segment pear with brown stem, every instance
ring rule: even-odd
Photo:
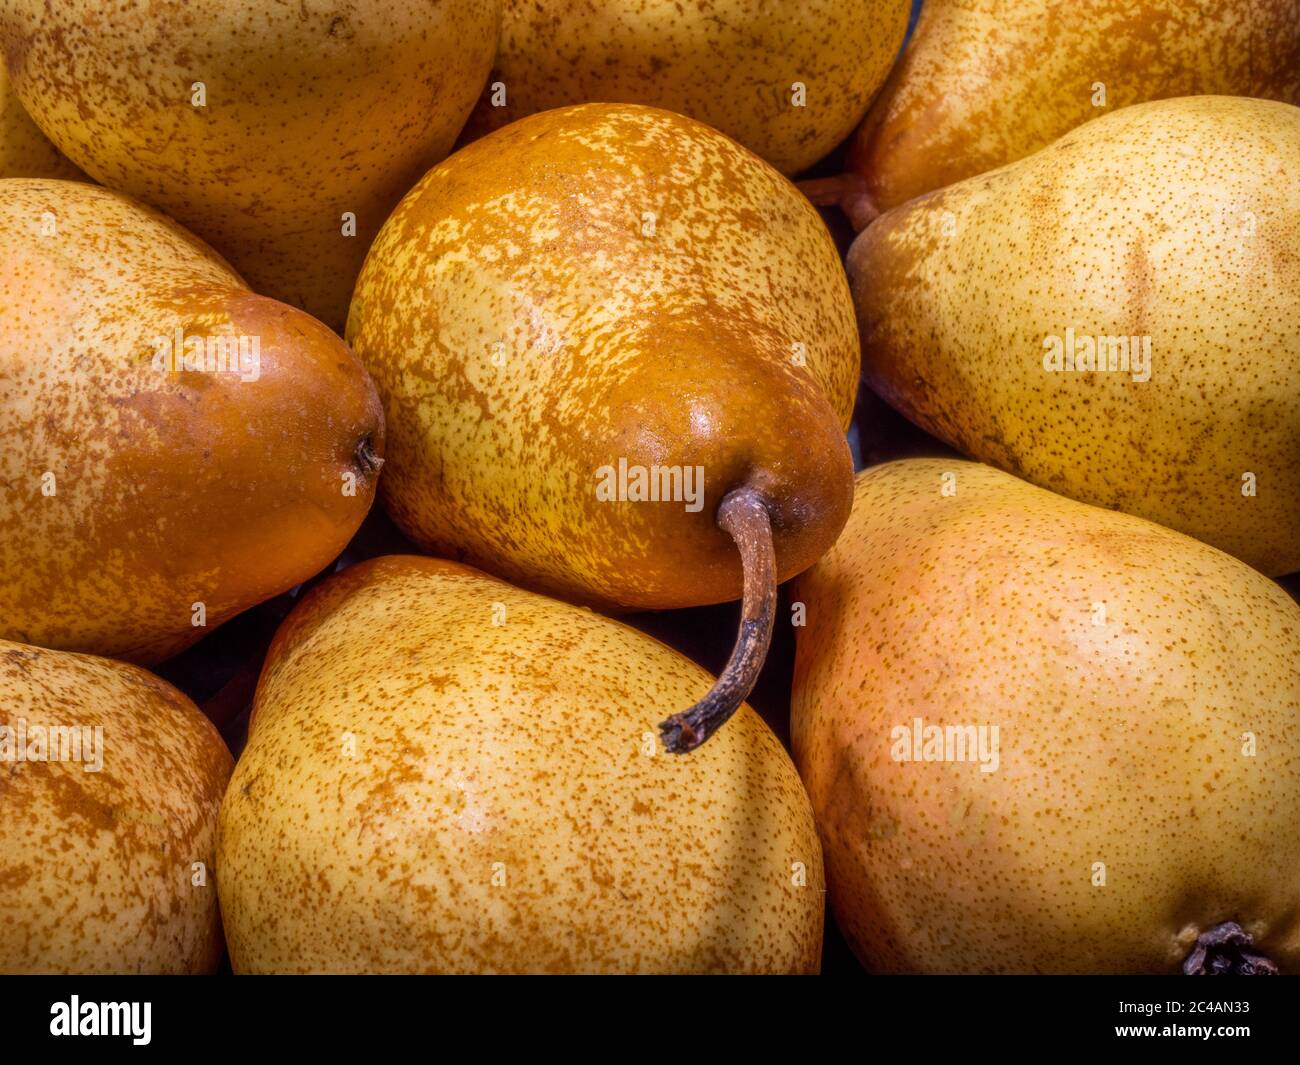
[[[845,435],[857,385],[859,350],[847,287],[836,249],[819,216],[788,180],[729,138],[691,119],[646,107],[592,104],[533,115],[470,145],[432,170],[401,203],[377,238],[357,284],[347,334],[383,396],[391,434],[382,500],[402,531],[428,551],[459,558],[524,585],[607,610],[667,609],[745,598],[737,651],[702,704],[664,723],[669,750],[691,750],[727,719],[752,687],[775,621],[776,584],[813,563],[833,542],[848,513],[853,472]]]
[[[1300,0],[1093,0],[926,0],[911,40],[854,138],[844,175],[808,182],[805,189],[821,203],[839,202],[859,230],[880,213],[916,197],[1030,156],[1084,123],[1137,103],[1193,95],[1242,96],[1300,104]]]

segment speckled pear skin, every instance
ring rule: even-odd
[[[839,927],[871,971],[955,973],[1175,973],[1199,933],[1235,918],[1285,973],[1300,969],[1300,608],[1278,585],[1222,552],[1144,520],[1066,500],[987,466],[956,460],[912,459],[869,469],[858,476],[853,515],[832,552],[795,583],[793,597],[807,604],[806,627],[799,630],[792,709],[792,745],[822,833],[831,901]],[[917,717],[927,725],[998,725],[999,767],[986,774],[972,761],[895,761],[891,730]],[[1105,886],[1093,886],[1094,863],[1104,863]],[[1256,754],[1243,755],[1246,732],[1255,736]]]
[[[713,679],[698,666],[648,636],[586,610],[528,593],[458,564],[416,556],[387,556],[354,566],[314,589],[278,632],[260,679],[249,738],[222,807],[218,858],[220,899],[235,972],[518,973],[816,972],[820,961],[823,887],[819,846],[807,800],[787,753],[747,705],[704,748],[682,759],[658,748],[657,727],[665,712],[699,698]]]
[[[383,410],[367,374],[339,337],[301,311],[254,294],[215,253],[166,218],[118,194],[81,182],[12,178],[0,182],[0,637],[62,649],[86,651],[148,664],[177,653],[232,616],[313,576],[343,549],[369,509],[375,490],[375,470],[357,463],[359,441],[383,454]],[[172,372],[156,364],[158,336],[172,338],[178,328],[188,337],[226,336],[258,338],[261,370],[255,382],[232,373]],[[194,603],[206,605],[206,627],[195,626]]]
[[[5,65],[0,61],[0,178],[19,177],[46,177],[75,179],[82,176],[76,167],[59,152],[39,130],[23,108],[10,83]]]
[[[883,211],[920,195],[1026,157],[1085,122],[1118,109],[1152,100],[1206,94],[1264,98],[1300,105],[1300,0],[1015,0],[926,0],[913,36],[854,139],[848,169],[864,174],[874,204]]]
[[[1300,570],[1300,261],[1295,252],[1300,234],[1300,108],[1280,103],[1222,97],[1195,97],[1138,105],[1089,123],[1028,159],[918,199],[881,217],[858,236],[847,260],[863,337],[864,376],[873,389],[919,425],[962,451],[1064,495],[1149,518],[1227,550],[1271,576]],[[1087,336],[1150,336],[1150,380],[1134,381],[1132,372],[1050,372],[1044,367],[1045,337],[1065,338],[1069,328]]]
[[[237,0],[0,0],[0,35],[14,86],[38,126],[66,155],[102,184],[142,199],[187,226],[228,258],[257,291],[299,307],[341,332],[355,279],[370,241],[402,194],[451,148],[485,80],[499,35],[501,0],[452,0],[406,4],[375,0],[351,0],[343,5]],[[206,107],[192,103],[196,82],[206,85]],[[345,211],[355,215],[355,236],[344,235]]]
[[[477,136],[539,111],[588,102],[645,104],[684,114],[721,130],[787,174],[795,174],[821,159],[849,135],[883,82],[903,42],[908,18],[909,0],[805,0],[799,3],[769,3],[757,0],[506,0],[500,45],[492,74],[466,129],[467,136]],[[505,86],[505,106],[492,106],[495,85]],[[805,85],[804,106],[794,106],[796,82]]]
[[[0,974],[202,974],[216,971],[222,952],[214,863],[219,805],[232,769],[231,755],[214,727],[188,699],[169,684],[136,667],[100,658],[42,649],[0,640],[0,724],[16,731],[23,720],[29,745],[37,727],[102,728],[102,769],[88,773],[89,760],[17,761],[11,746],[0,766],[0,867]]]
[[[724,601],[740,596],[741,572],[735,545],[715,524],[716,508],[727,491],[747,484],[765,492],[772,513],[779,576],[783,579],[811,564],[832,542],[848,513],[853,482],[845,434],[856,389],[860,357],[851,301],[837,250],[814,208],[783,176],[721,134],[682,116],[631,105],[587,105],[531,116],[467,147],[433,169],[402,202],[380,234],[359,279],[346,336],[377,382],[391,430],[382,490],[385,507],[407,535],[431,553],[460,558],[518,583],[603,608],[666,608]],[[636,466],[703,466],[704,506],[691,513],[679,502],[600,501],[596,472],[623,459]]]

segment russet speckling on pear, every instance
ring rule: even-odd
[[[219,806],[232,769],[231,755],[211,722],[179,690],[143,670],[117,661],[0,641],[0,789],[4,814],[0,821],[0,974],[215,973],[223,953],[214,866]]]
[[[13,83],[24,105],[46,136],[95,180],[160,208],[216,248],[257,291],[299,307],[341,331],[357,273],[370,241],[393,206],[421,174],[450,150],[483,85],[498,39],[502,0],[453,0],[408,4],[354,0],[345,5],[273,4],[242,0],[0,0],[0,33]]]
[[[1271,576],[1300,570],[1300,211],[1300,108],[1283,103],[1203,95],[1135,105],[1090,122],[1029,158],[924,196],[884,214],[858,236],[847,259],[862,336],[864,378],[875,391],[916,423],[965,453],[1075,499],[1147,517],[1228,551]]]
[[[820,850],[807,798],[784,748],[754,711],[744,704],[725,730],[687,759],[660,750],[654,729],[664,710],[702,695],[713,679],[696,665],[649,636],[593,612],[521,590],[460,564],[416,556],[385,556],[350,568],[314,589],[285,621],[270,649],[257,690],[249,737],[221,809],[217,877],[231,959],[235,972],[538,973],[817,972],[820,960],[823,904]]]
[[[1087,121],[1130,105],[1158,99],[1209,94],[1264,98],[1300,105],[1300,0],[1016,0],[925,0],[916,30],[855,138],[847,168],[862,177],[869,210],[887,210],[917,196],[1031,155]]]
[[[1300,971],[1300,608],[1279,585],[1223,552],[1146,520],[1074,502],[984,465],[953,459],[910,459],[871,468],[858,476],[853,514],[832,551],[794,583],[793,597],[806,604],[806,626],[798,629],[791,726],[792,748],[820,828],[835,919],[860,959],[874,972],[979,973],[1175,973],[1232,925],[1250,942],[1230,946],[1226,961]]]
[[[0,638],[152,664],[183,650],[226,619],[311,577],[342,551],[370,507],[383,449],[383,410],[366,372],[338,336],[301,311],[256,294],[210,248],[156,212],[106,189],[83,182],[8,178],[0,181],[0,486]]]
[[[500,45],[488,85],[466,128],[475,137],[537,112],[588,102],[645,104],[690,116],[727,134],[785,173],[795,174],[820,160],[849,134],[885,78],[903,40],[908,19],[908,0],[802,0],[798,3],[769,3],[759,0],[597,0],[506,0]]]
[[[406,196],[379,234],[358,280],[346,336],[376,380],[391,431],[381,499],[403,532],[431,553],[462,559],[505,578],[570,600],[614,610],[678,608],[745,597],[742,639],[710,706],[679,720],[681,747],[697,745],[745,696],[766,650],[775,612],[775,584],[808,566],[832,544],[851,506],[852,470],[845,434],[857,386],[860,350],[840,257],[817,212],[784,176],[727,137],[689,118],[642,106],[591,104],[534,114],[475,142],[437,166]],[[609,470],[697,472],[704,480],[699,499],[608,497]]]
[[[74,179],[82,176],[75,166],[60,153],[39,130],[27,114],[12,87],[4,64],[0,61],[0,178],[19,177],[42,177]]]

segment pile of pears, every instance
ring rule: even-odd
[[[0,881],[1,973],[815,973],[845,951],[876,973],[1300,973],[1300,603],[1300,388],[1300,0],[1139,0],[1102,18],[1091,5],[924,0],[918,19],[907,0],[644,0],[452,0],[414,7],[360,0],[336,10],[253,0],[0,0]]]

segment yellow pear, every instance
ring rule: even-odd
[[[218,811],[233,761],[216,729],[188,699],[169,684],[136,667],[94,657],[42,649],[0,640],[0,895],[0,974],[209,973],[216,971],[222,951],[214,867]]]
[[[77,168],[58,151],[39,130],[23,108],[9,81],[5,65],[0,61],[0,178],[19,177],[48,177],[73,179],[81,176]]]
[[[500,45],[492,75],[466,130],[474,137],[536,112],[586,102],[641,103],[687,115],[723,131],[788,175],[803,170],[825,156],[850,133],[884,79],[903,41],[908,19],[909,0],[803,0],[799,3],[769,3],[762,0],[643,0],[637,4],[608,0],[577,4],[568,0],[506,0]]]
[[[302,312],[253,293],[213,251],[164,217],[116,193],[87,183],[36,179],[0,179],[0,638],[153,663],[187,647],[232,616],[311,577],[338,555],[361,523],[373,498],[383,444],[383,409],[364,370],[338,336]]]
[[[883,215],[859,235],[847,259],[863,340],[864,377],[874,390],[920,426],[964,452],[1067,496],[1149,518],[1222,548],[1272,576],[1300,569],[1300,272],[1294,252],[1300,241],[1300,108],[1275,102],[1207,95],[1141,104],[1089,122],[1030,158],[912,201]]]
[[[911,459],[869,469],[858,477],[853,514],[835,548],[795,584],[794,598],[806,604],[806,627],[799,629],[792,707],[792,744],[823,837],[831,902],[837,921],[859,957],[872,971],[952,973],[1173,973],[1183,971],[1300,971],[1300,608],[1278,585],[1214,548],[1141,519],[1070,501],[991,468],[958,460]]]
[[[775,583],[807,567],[831,545],[851,506],[852,469],[845,435],[857,386],[859,351],[851,301],[838,252],[813,206],[779,173],[727,137],[691,119],[644,106],[592,104],[532,115],[466,147],[436,167],[405,197],[376,240],[358,282],[346,335],[379,387],[391,432],[382,499],[408,537],[433,554],[453,556],[535,589],[606,609],[665,609],[746,597],[744,640],[721,682],[727,696],[692,719],[684,744],[696,745],[745,697],[766,648],[775,608]]]
[[[0,35],[17,93],[44,134],[94,179],[164,210],[224,254],[257,291],[305,310],[341,331],[353,285],[370,241],[397,200],[425,170],[450,150],[487,76],[499,33],[501,0],[441,0],[437,3],[395,4],[380,0],[353,0],[345,5],[269,4],[248,0],[0,0]]]
[[[219,892],[232,964],[236,972],[523,973],[816,972],[822,932],[822,860],[807,800],[785,750],[748,705],[718,737],[689,758],[672,758],[659,748],[653,726],[665,710],[706,690],[709,674],[650,637],[586,610],[528,593],[458,564],[420,557],[387,556],[350,568],[310,592],[277,633],[260,679],[248,741],[221,809],[218,857]]]
[[[865,178],[864,192],[876,209],[887,210],[913,197],[1027,157],[1088,120],[1133,104],[1172,97],[1211,94],[1266,98],[1300,105],[1300,0],[1144,0],[1140,3],[1102,4],[1053,0],[926,0],[913,36],[855,139],[848,168]]]

